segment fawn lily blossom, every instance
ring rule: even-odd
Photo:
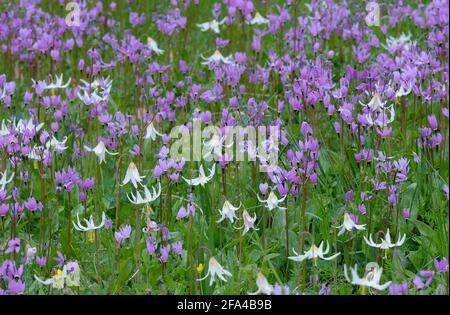
[[[217,260],[213,257],[211,257],[209,261],[209,265],[207,274],[202,278],[198,279],[197,280],[197,281],[201,281],[210,276],[210,280],[209,285],[211,286],[214,281],[215,283],[215,278],[217,275],[217,277],[225,282],[227,282],[227,281],[224,276],[224,275],[228,276],[232,276],[232,274],[227,270],[223,268]]]
[[[288,257],[289,259],[300,262],[306,259],[312,259],[316,261],[317,259],[318,258],[326,260],[331,260],[339,256],[340,252],[328,257],[324,257],[329,251],[329,244],[327,241],[327,247],[325,251],[323,249],[324,242],[322,241],[318,247],[313,244],[309,250],[307,251],[302,255],[299,255],[293,248],[294,254],[297,256],[292,256]]]
[[[241,227],[235,228],[238,229],[244,228],[244,230],[243,235],[244,235],[252,228],[256,230],[258,230],[258,229],[254,227],[255,222],[257,218],[255,213],[253,217],[249,216],[251,215],[246,211],[248,210],[244,210],[243,215],[244,225]]]
[[[357,272],[357,264],[354,268],[350,267],[352,279],[349,278],[347,270],[347,267],[344,263],[344,275],[347,281],[354,285],[358,285],[364,288],[367,287],[373,288],[382,291],[389,287],[391,283],[391,281],[385,283],[381,285],[380,281],[383,269],[379,267],[377,263],[372,262],[367,264],[365,269],[366,271],[363,277],[361,279]]]
[[[67,277],[67,267],[65,266],[64,265],[63,270],[59,269],[58,269],[53,277],[45,280],[40,279],[40,278],[35,275],[35,279],[39,282],[45,285],[52,285],[53,288],[58,289],[63,289],[64,287],[65,278]]]
[[[106,216],[104,212],[102,214],[102,219],[101,223],[97,226],[96,226],[94,221],[92,215],[90,216],[89,220],[85,219],[84,220],[86,224],[85,226],[82,225],[79,218],[79,214],[77,214],[77,223],[73,222],[75,221],[72,222],[74,226],[75,229],[82,232],[88,232],[96,230],[102,228],[104,225],[106,220]]]
[[[268,24],[269,22],[269,20],[261,15],[259,12],[256,12],[254,17],[253,18],[249,23],[249,24],[254,25],[261,25]]]
[[[273,191],[271,191],[267,199],[265,200],[263,200],[257,195],[258,200],[262,203],[264,203],[266,204],[266,208],[270,209],[268,210],[270,211],[276,208],[282,209],[282,210],[286,209],[286,208],[279,206],[279,203],[283,202],[285,199],[287,195],[279,199],[278,199]]]
[[[230,223],[234,223],[234,219],[237,219],[236,213],[235,213],[241,206],[235,207],[227,200],[226,199],[223,205],[222,210],[219,210],[221,217],[217,222],[218,223],[222,222],[225,218],[227,218],[232,222]]]
[[[150,123],[147,127],[146,129],[146,133],[144,137],[144,139],[150,139],[154,141],[155,141],[156,137],[157,136],[161,136],[161,135],[155,128],[153,124],[154,123]]]
[[[107,152],[110,155],[116,155],[119,153],[115,152],[111,152],[107,150],[105,145],[103,141],[100,141],[97,145],[97,146],[93,148],[89,148],[89,147],[85,145],[84,147],[86,151],[95,153],[99,159],[99,163],[101,164],[101,163],[105,162],[105,157]]]
[[[200,23],[195,25],[203,32],[210,30],[217,34],[221,33],[220,32],[219,25],[223,25],[221,24],[225,23],[226,19],[220,20],[222,21],[213,20],[209,22]]]
[[[269,284],[269,283],[265,276],[260,272],[259,272],[257,276],[256,283],[258,290],[255,292],[250,292],[247,294],[252,295],[264,294],[268,295],[272,294],[273,290],[273,286]]]
[[[345,213],[344,215],[344,219],[342,225],[341,225],[336,228],[340,228],[340,230],[338,234],[339,236],[345,233],[345,231],[352,231],[353,229],[360,230],[365,230],[365,224],[363,225],[359,225],[354,222],[349,213]]]
[[[160,49],[157,44],[155,40],[153,38],[149,37],[147,39],[147,46],[150,50],[159,55],[162,55],[164,52],[164,50]]]
[[[6,171],[2,173],[0,172],[3,175],[0,178],[0,190],[4,190],[5,186],[12,181],[13,177],[14,177],[15,173],[13,172],[10,177],[8,181],[7,176],[7,171],[5,170]]]
[[[219,63],[221,62],[225,64],[229,64],[233,61],[231,61],[231,56],[225,57],[221,54],[219,50],[216,50],[211,56],[206,58],[202,55],[201,56],[202,59],[206,61],[202,62],[203,65],[206,65],[212,62]]]
[[[62,74],[58,77],[56,74],[55,77],[56,81],[46,85],[45,89],[66,89],[69,85],[71,81],[71,78],[69,78],[67,82],[64,85],[63,80],[63,74]]]
[[[200,165],[199,171],[199,175],[197,178],[189,179],[191,180],[184,178],[186,177],[182,177],[186,182],[186,183],[191,186],[195,186],[202,185],[204,188],[204,185],[212,179],[215,173],[215,165],[212,166],[210,170],[210,173],[207,177],[205,174],[204,169],[202,165]]]
[[[155,200],[160,196],[161,192],[161,185],[158,181],[158,191],[156,191],[155,187],[152,187],[152,193],[146,186],[142,186],[144,187],[144,197],[142,197],[141,193],[138,191],[136,191],[136,196],[132,193],[130,193],[131,197],[131,199],[129,195],[126,195],[130,202],[136,205],[144,204],[149,203]]]
[[[388,227],[385,237],[386,238],[382,240],[380,244],[375,243],[373,240],[372,235],[369,235],[369,241],[365,235],[364,239],[367,244],[372,247],[387,250],[394,247],[397,247],[402,246],[406,239],[406,234],[403,235],[403,237],[399,237],[398,241],[394,243],[391,242],[391,238],[390,233]]]
[[[46,149],[50,151],[56,151],[60,152],[65,150],[67,149],[67,145],[66,147],[65,144],[67,141],[67,137],[66,135],[62,141],[57,140],[54,135],[53,137],[52,135],[52,139],[46,142]]]
[[[125,177],[122,183],[122,186],[126,184],[131,181],[134,187],[137,188],[137,183],[139,183],[146,177],[144,176],[140,176],[139,172],[136,166],[132,161],[128,166]]]

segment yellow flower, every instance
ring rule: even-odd
[[[201,262],[196,268],[197,272],[200,273],[204,270],[204,266]]]

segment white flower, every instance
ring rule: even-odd
[[[27,244],[26,247],[26,260],[25,264],[28,264],[32,262],[34,258],[37,251],[36,247],[31,247],[31,246]]]
[[[107,150],[105,145],[103,141],[100,141],[97,145],[97,146],[93,148],[89,148],[89,147],[85,145],[84,148],[89,152],[93,152],[98,156],[100,165],[101,164],[105,161],[106,152],[107,153],[110,155],[117,155],[118,153],[111,152]]]
[[[52,135],[52,139],[46,142],[46,149],[50,151],[55,151],[59,152],[63,151],[67,149],[67,145],[66,147],[65,144],[67,140],[67,136],[66,135],[62,141],[57,140],[54,135],[53,137]]]
[[[269,284],[269,283],[265,276],[260,272],[259,272],[257,276],[256,283],[258,289],[256,292],[250,293],[250,292],[247,294],[252,295],[264,294],[268,295],[272,294],[273,290],[273,286]]]
[[[340,230],[338,234],[339,236],[345,233],[345,231],[351,231],[352,229],[361,230],[365,230],[365,224],[363,225],[359,225],[354,222],[349,214],[350,213],[345,213],[344,216],[343,224],[337,227],[338,228],[340,228]]]
[[[144,197],[142,197],[141,193],[138,191],[136,191],[136,196],[132,193],[130,193],[131,197],[127,195],[127,197],[131,203],[137,205],[149,203],[155,200],[160,196],[161,192],[161,185],[158,181],[158,191],[155,190],[155,187],[152,187],[152,192],[145,186],[141,186],[144,187]]]
[[[2,124],[0,130],[0,136],[5,136],[10,134],[10,129],[13,129],[22,134],[26,130],[34,130],[37,132],[43,127],[44,123],[41,123],[37,125],[34,124],[32,119],[27,120],[21,119],[20,118],[16,125],[15,121],[15,117],[13,121],[13,123],[9,119],[8,121],[9,125],[4,122],[6,121],[2,120]]]
[[[45,281],[41,279],[35,275],[35,279],[39,282],[45,285],[52,285],[53,288],[58,289],[63,289],[64,287],[65,278],[67,277],[67,269],[66,265],[65,265],[62,270],[58,269],[53,277],[46,280]]]
[[[82,225],[79,218],[79,214],[77,214],[77,223],[76,223],[73,221],[74,228],[79,231],[83,232],[87,232],[92,231],[99,229],[103,227],[106,221],[106,216],[104,212],[102,214],[102,219],[101,223],[97,226],[95,226],[95,223],[91,214],[89,220],[85,219],[84,220],[86,224],[85,226]]]
[[[140,176],[139,172],[136,166],[132,161],[128,166],[125,177],[122,183],[122,186],[126,184],[131,181],[134,187],[137,188],[137,183],[139,183],[146,177],[144,176]]]
[[[401,84],[399,89],[400,90],[396,91],[395,96],[397,98],[404,96],[406,96],[410,94],[412,90],[412,85],[410,84],[407,86],[404,85],[406,84]]]
[[[84,94],[78,93],[78,96],[81,101],[87,105],[96,104],[100,102],[103,102],[108,100],[112,86],[112,80],[108,77],[106,78],[96,79],[91,83],[84,80],[80,79],[84,86],[80,86],[80,89]]]
[[[304,255],[299,255],[293,248],[294,254],[297,256],[292,256],[288,257],[289,259],[300,262],[306,259],[312,259],[316,260],[318,258],[326,260],[331,260],[339,256],[340,252],[328,257],[324,257],[329,251],[329,244],[327,240],[327,247],[325,251],[323,249],[323,240],[318,247],[313,244],[309,250],[304,253]]]
[[[201,63],[204,65],[206,65],[212,62],[219,63],[221,62],[225,64],[230,64],[232,61],[231,56],[225,57],[221,54],[219,50],[216,50],[210,57],[206,58],[202,55],[201,56],[202,59],[206,61]]]
[[[350,267],[352,279],[350,280],[348,276],[347,270],[347,266],[344,264],[344,274],[347,281],[354,285],[358,285],[364,287],[370,287],[379,290],[384,290],[390,286],[391,281],[387,282],[381,286],[380,281],[383,269],[379,267],[377,263],[371,262],[366,265],[366,272],[362,279],[360,278],[357,272],[357,264],[354,268]]]
[[[374,93],[373,97],[372,98],[368,104],[365,104],[360,101],[360,104],[367,107],[373,112],[374,112],[380,109],[384,109],[385,107],[386,102],[382,102],[381,99],[381,97],[379,93]]]
[[[270,211],[276,208],[282,209],[282,210],[286,209],[286,208],[279,206],[279,203],[283,202],[285,199],[287,195],[286,195],[280,199],[278,199],[273,191],[271,191],[267,199],[265,200],[263,200],[257,195],[258,200],[262,203],[264,203],[266,204],[266,208],[270,209],[268,210]]]
[[[225,218],[227,218],[232,222],[230,223],[234,223],[234,219],[237,219],[237,217],[235,213],[241,206],[240,204],[239,207],[235,207],[227,200],[226,199],[223,205],[222,210],[219,210],[221,217],[217,222],[218,223],[222,222]]]
[[[59,77],[56,75],[55,74],[56,82],[53,82],[47,85],[46,85],[45,89],[64,89],[68,87],[71,81],[71,78],[69,78],[67,82],[64,85],[63,82],[63,75],[62,73]],[[34,84],[34,81],[33,82]]]
[[[195,186],[201,185],[203,186],[212,179],[215,173],[215,165],[212,166],[210,170],[210,174],[207,176],[206,176],[202,165],[200,165],[199,171],[199,175],[197,178],[189,179],[191,180],[184,178],[186,177],[182,177],[186,182],[188,185]]]
[[[382,44],[382,45],[385,49],[390,50],[401,48],[405,49],[405,50],[409,51],[411,47],[412,46],[416,45],[416,41],[411,41],[411,34],[406,35],[405,33],[402,33],[400,37],[396,38],[391,36],[386,39],[386,45]]]
[[[232,142],[226,145],[224,144],[225,138],[226,137],[220,137],[219,135],[215,134],[214,134],[209,141],[205,141],[203,142],[204,146],[204,151],[207,151],[206,152],[203,156],[204,159],[207,159],[211,157],[221,158],[222,156],[222,148],[229,148],[234,145],[233,144]]]
[[[158,46],[156,42],[153,38],[149,37],[147,39],[147,45],[150,50],[159,55],[163,54],[164,52],[164,50],[158,48]]]
[[[253,217],[249,216],[251,215],[246,211],[248,210],[244,210],[243,215],[244,225],[241,227],[235,229],[240,229],[244,226],[244,230],[243,235],[244,235],[252,228],[256,230],[259,230],[253,226],[257,218],[255,213]]]
[[[12,181],[13,177],[14,177],[15,173],[13,172],[10,177],[8,181],[7,176],[7,172],[6,170],[2,173],[1,173],[2,175],[0,179],[0,190],[4,190],[5,186]]]
[[[215,283],[215,279],[216,275],[217,277],[225,282],[227,282],[227,281],[224,276],[224,275],[228,276],[232,276],[232,275],[228,270],[224,269],[214,257],[211,257],[209,261],[209,265],[207,274],[202,278],[201,279],[197,279],[197,281],[201,281],[210,276],[210,280],[209,285],[211,286],[214,281]]]
[[[254,25],[259,25],[268,24],[269,22],[269,20],[265,18],[258,12],[256,12],[255,16],[253,18],[250,22],[249,24]]]
[[[162,135],[155,129],[155,128],[152,122],[147,126],[146,131],[146,135],[145,133],[144,139],[150,139],[154,141],[155,141],[157,135],[160,136]]]
[[[212,20],[212,21],[199,24],[196,24],[197,28],[198,26],[202,32],[204,32],[210,30],[217,34],[221,33],[220,32],[219,25],[221,25],[227,20],[225,19],[221,20],[223,21]]]
[[[394,247],[397,247],[402,246],[406,239],[406,235],[405,233],[401,238],[399,234],[399,239],[396,243],[392,243],[391,240],[389,228],[388,227],[385,237],[386,238],[382,240],[380,244],[375,243],[373,240],[372,235],[369,235],[369,241],[365,235],[364,239],[369,246],[382,249],[387,250]]]

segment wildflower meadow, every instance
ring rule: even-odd
[[[292,0],[0,0],[0,295],[449,295],[449,0],[416,1]]]

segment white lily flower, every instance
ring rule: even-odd
[[[202,55],[201,56],[202,59],[206,61],[201,63],[204,65],[207,65],[212,62],[216,63],[220,63],[221,62],[225,64],[229,64],[232,62],[232,58],[231,56],[225,57],[221,54],[219,50],[216,50],[210,57],[206,58]]]
[[[400,37],[396,38],[391,36],[386,39],[386,45],[382,44],[382,47],[388,50],[394,49],[398,47],[402,47],[406,50],[409,51],[412,46],[416,45],[416,41],[411,41],[411,34],[406,35],[405,33],[402,33]]]
[[[8,126],[5,124],[5,120],[2,120],[0,131],[0,136],[5,136],[10,134],[10,133]]]
[[[204,188],[204,185],[212,179],[215,174],[215,165],[213,165],[210,169],[210,174],[207,176],[206,176],[202,165],[200,165],[199,171],[199,175],[197,178],[189,179],[191,180],[184,178],[186,177],[182,177],[186,182],[186,183],[191,186],[195,186],[202,185]]]
[[[45,87],[46,91],[48,89],[64,89],[68,87],[71,81],[71,78],[69,78],[67,82],[64,85],[63,80],[63,74],[62,74],[58,77],[56,74],[55,77],[56,81],[49,84]]]
[[[78,97],[81,101],[87,105],[95,104],[101,102],[107,101],[109,97],[112,86],[112,80],[111,81],[109,77],[105,78],[97,79],[92,82],[88,82],[82,79],[79,79],[84,86],[80,86],[80,89],[84,94],[78,93]]]
[[[268,24],[269,22],[269,20],[261,15],[259,12],[256,12],[254,17],[253,18],[249,23],[249,24],[254,25],[261,25]]]
[[[147,39],[147,45],[150,50],[159,55],[162,55],[164,52],[164,50],[160,49],[157,44],[155,40],[153,38],[149,37]]]
[[[241,227],[235,229],[238,229],[244,228],[243,236],[244,235],[252,228],[255,230],[259,230],[258,229],[254,227],[255,222],[257,218],[255,213],[253,217],[251,217],[247,210],[244,210],[243,215],[244,225]]]
[[[412,90],[412,85],[410,84],[407,86],[404,85],[406,84],[401,84],[399,89],[400,90],[396,91],[395,96],[397,98],[404,96],[406,96],[410,94]]]
[[[394,247],[397,247],[402,246],[406,239],[406,234],[404,234],[401,238],[399,234],[399,239],[397,242],[393,243],[391,241],[390,232],[388,227],[385,237],[386,238],[382,240],[380,244],[378,244],[374,242],[371,233],[369,236],[369,241],[365,235],[364,239],[366,243],[370,246],[375,248],[379,248],[385,250],[387,250]]]
[[[215,283],[215,278],[217,275],[217,277],[225,282],[227,282],[227,281],[224,276],[224,275],[228,276],[232,276],[232,274],[227,270],[223,268],[217,260],[213,257],[211,257],[209,261],[209,265],[207,274],[202,278],[198,279],[197,280],[197,281],[201,281],[210,276],[210,280],[209,285],[211,286],[214,281]]]
[[[373,97],[372,98],[369,103],[365,104],[360,101],[360,104],[364,106],[369,108],[372,112],[378,111],[380,109],[384,109],[385,107],[386,102],[382,102],[381,99],[381,97],[379,93],[374,93]]]
[[[146,133],[144,137],[144,139],[150,139],[155,142],[156,136],[161,136],[161,135],[156,129],[153,124],[154,123],[150,123],[147,127],[146,129]]]
[[[161,185],[158,181],[158,191],[156,191],[155,187],[152,187],[152,193],[146,186],[142,186],[144,187],[144,197],[142,197],[141,193],[138,191],[136,191],[136,196],[132,193],[130,193],[131,197],[131,199],[129,195],[126,195],[130,202],[136,205],[144,204],[152,202],[158,198],[160,196],[161,192]]]
[[[196,23],[197,28],[198,26],[202,32],[204,32],[210,30],[217,34],[221,33],[220,32],[219,25],[223,24],[226,20],[226,19],[221,20],[223,21],[211,20],[213,21],[197,24]]]
[[[44,126],[44,123],[41,123],[37,125],[36,126],[31,118],[29,120],[25,120],[21,119],[19,120],[16,126],[16,129],[21,133],[25,132],[23,131],[26,130],[31,130],[35,129],[36,133],[37,132]]]
[[[227,200],[226,199],[223,205],[222,210],[219,210],[221,217],[217,222],[218,223],[222,222],[225,218],[227,218],[232,222],[230,223],[234,223],[234,219],[237,219],[236,213],[235,212],[241,207],[241,203],[239,206],[240,207],[235,207]]]
[[[266,205],[265,207],[269,209],[269,211],[274,210],[272,209],[278,208],[282,210],[284,210],[287,208],[283,207],[282,207],[278,204],[284,201],[287,195],[279,199],[278,199],[273,191],[271,191],[267,199],[266,200],[262,200],[257,194],[257,198],[261,203],[265,203]]]
[[[38,276],[34,276],[37,281],[45,285],[52,285],[53,288],[58,289],[63,289],[64,287],[65,278],[67,277],[67,269],[66,264],[63,269],[63,270],[58,269],[53,277],[46,280],[41,280]]]
[[[0,179],[0,190],[4,190],[5,186],[9,183],[11,182],[14,177],[15,173],[13,172],[10,177],[8,181],[7,176],[7,172],[6,170],[2,173],[1,173],[2,175]]]
[[[252,295],[264,294],[268,295],[272,294],[273,290],[273,286],[269,284],[269,283],[265,276],[260,272],[259,272],[257,276],[256,283],[258,289],[257,291],[252,293],[250,292],[247,294]]]
[[[317,260],[317,258],[319,258],[325,260],[331,260],[339,256],[340,252],[328,257],[324,257],[329,251],[329,244],[327,240],[327,247],[325,251],[323,249],[324,242],[322,241],[318,247],[313,244],[309,250],[304,253],[304,255],[299,255],[293,248],[294,254],[297,256],[292,256],[288,257],[289,259],[300,262],[306,259],[310,259]]]
[[[119,153],[115,152],[111,152],[107,150],[105,145],[103,141],[100,141],[97,145],[97,146],[93,148],[89,148],[89,147],[85,145],[84,148],[89,152],[94,152],[97,157],[99,158],[99,162],[100,164],[104,162],[105,162],[105,157],[107,152],[110,155],[116,155]]]
[[[126,184],[131,181],[134,187],[137,188],[137,183],[139,183],[146,177],[144,176],[140,176],[139,172],[136,166],[132,161],[128,166],[125,177],[122,183],[122,186]]]
[[[354,285],[358,285],[362,287],[368,287],[376,289],[382,291],[389,287],[391,283],[391,281],[385,283],[381,285],[380,281],[383,269],[379,267],[377,263],[371,262],[366,265],[366,271],[364,277],[360,278],[357,272],[357,264],[354,268],[350,267],[352,279],[348,278],[347,267],[344,263],[344,274],[347,281]]]
[[[102,214],[102,219],[101,223],[97,226],[96,226],[94,221],[92,215],[90,216],[89,220],[85,219],[84,220],[86,224],[85,226],[82,225],[79,218],[79,214],[77,214],[77,223],[73,222],[75,221],[72,222],[75,229],[82,232],[88,232],[93,231],[99,229],[103,227],[106,221],[106,216],[104,212]]]
[[[336,227],[336,228],[340,228],[340,230],[338,234],[339,236],[345,233],[345,231],[352,231],[353,229],[360,230],[365,230],[365,224],[363,225],[359,225],[354,222],[349,213],[345,213],[344,215],[344,219],[342,225]]]
[[[31,263],[34,259],[35,255],[37,251],[36,247],[31,247],[31,246],[27,244],[26,247],[26,259],[25,264],[27,264]]]
[[[54,151],[61,152],[67,149],[67,146],[65,146],[65,142],[66,143],[68,139],[66,135],[62,141],[57,140],[54,135],[53,137],[52,135],[52,139],[46,142],[46,149],[50,151]]]

